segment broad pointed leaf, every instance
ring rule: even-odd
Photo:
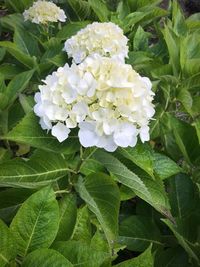
[[[73,232],[75,226],[77,215],[77,211],[76,200],[75,195],[71,194],[63,197],[59,202],[60,215],[59,222],[59,228],[58,233],[56,239],[56,241],[64,241],[68,240],[71,236]]]
[[[3,93],[0,93],[0,109],[5,109],[8,105],[12,104],[17,97],[19,93],[20,93],[25,89],[29,82],[34,72],[34,70],[29,71],[23,72],[15,76],[15,78],[11,80],[6,89]]]
[[[3,267],[8,264],[11,259],[15,258],[16,254],[15,240],[14,239],[9,229],[4,222],[0,220],[0,257],[0,266]]]
[[[87,204],[90,210],[95,213],[106,235],[108,240],[111,241],[115,240],[118,232],[118,219],[120,199],[120,195],[119,190],[112,178],[104,174],[99,173],[95,173],[90,175],[86,177],[84,182],[80,177],[77,185],[77,189],[80,194],[81,198],[83,198]]]
[[[69,240],[71,241],[63,242],[57,242],[54,246],[53,248],[67,258],[70,262],[76,266],[85,267],[99,267],[104,261],[110,257],[109,253],[103,252],[99,250],[96,250],[89,245],[81,241],[77,241]]]
[[[75,138],[69,137],[65,142],[61,143],[58,142],[51,134],[47,134],[47,132],[43,130],[39,124],[39,118],[38,118],[31,112],[31,113],[27,114],[18,125],[14,128],[4,137],[2,138],[12,141],[28,144],[31,146],[49,151],[51,151],[55,153],[59,153],[70,154],[79,150],[79,144],[77,138]]]
[[[19,255],[23,257],[33,250],[40,248],[46,248],[50,246],[55,238],[58,230],[59,224],[59,208],[55,196],[54,191],[50,187],[46,187],[30,196],[23,204],[14,218],[11,224],[11,230],[14,237],[16,241],[16,245]]]
[[[170,211],[169,213],[170,208],[168,199],[161,181],[158,179],[154,180],[150,178],[144,176],[141,178],[134,173],[130,170],[121,162],[116,158],[110,154],[102,151],[98,150],[94,155],[96,159],[100,161],[107,169],[110,172],[115,176],[117,181],[123,184],[132,189],[135,193],[137,195],[150,204],[160,212],[166,215],[166,216],[170,216]]]
[[[39,249],[34,251],[27,256],[24,261],[22,265],[22,267],[39,267],[37,266],[46,267],[51,267],[49,266],[56,267],[73,267],[73,265],[62,255],[56,251],[52,249],[42,248],[44,249]]]
[[[41,151],[38,151],[27,161],[20,159],[14,159],[0,164],[1,173],[0,171],[0,185],[3,186],[34,188],[40,187],[51,183],[56,181],[66,175],[69,169],[68,168],[65,161],[61,155],[53,153]]]

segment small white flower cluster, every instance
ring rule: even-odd
[[[45,84],[39,86],[40,92],[35,94],[35,99],[37,103],[34,108],[35,113],[41,118],[40,123],[43,129],[51,130],[52,135],[56,137],[61,142],[68,138],[71,128],[79,127],[79,132],[78,134],[80,142],[84,147],[90,147],[94,146],[99,147],[111,152],[116,150],[118,146],[123,147],[132,146],[136,146],[138,133],[142,142],[149,140],[149,130],[148,123],[154,114],[154,108],[152,102],[154,93],[151,90],[151,83],[149,79],[141,76],[132,69],[131,65],[126,64],[114,58],[103,57],[97,54],[89,56],[80,64],[72,64],[71,67],[67,64],[51,74],[44,81]]]
[[[68,53],[68,56],[73,58],[74,62],[78,64],[80,63],[88,56],[96,53],[102,56],[118,58],[117,59],[124,62],[124,58],[128,56],[128,48],[127,44],[128,40],[126,36],[123,33],[122,29],[114,23],[109,22],[101,23],[95,22],[88,25],[83,29],[78,32],[75,36],[73,36],[65,42],[64,50]]]
[[[66,20],[66,16],[63,10],[61,9],[53,3],[52,2],[48,2],[44,0],[38,0],[38,1],[33,3],[33,7],[32,5],[29,9],[25,10],[23,14],[25,22],[27,20],[29,20],[33,22],[33,23],[40,24],[45,24],[49,22],[59,22],[57,21],[65,22]]]

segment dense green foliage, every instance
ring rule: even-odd
[[[200,13],[194,14],[186,18],[175,0],[169,6],[168,11],[159,7],[160,0],[144,0],[58,0],[54,2],[64,9],[68,17],[67,22],[63,24],[53,24],[47,31],[39,26],[30,22],[24,22],[22,12],[32,4],[32,0],[6,0],[2,5],[7,14],[0,18],[0,31],[2,38],[0,42],[0,266],[49,267],[73,266],[88,267],[166,267],[191,267],[200,266],[200,236],[199,232],[200,220],[200,93]],[[113,154],[97,148],[84,149],[80,146],[75,131],[66,141],[61,144],[49,134],[42,130],[32,110],[34,103],[33,96],[42,80],[51,72],[68,61],[67,55],[62,50],[64,41],[92,21],[112,21],[120,26],[129,39],[130,54],[127,62],[142,75],[149,77],[154,85],[156,114],[151,124],[151,141],[144,144],[138,143],[135,148],[119,149]]]

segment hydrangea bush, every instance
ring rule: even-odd
[[[0,30],[1,34],[0,49],[0,267],[66,266],[97,267],[166,267],[200,267],[199,211],[200,113],[200,76],[199,29],[200,23],[198,14],[186,17],[176,1],[172,1],[166,9],[161,8],[160,1],[120,0],[116,1],[104,0],[75,0],[57,1],[9,0],[1,3]]]

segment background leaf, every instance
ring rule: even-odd
[[[30,252],[38,248],[49,247],[52,243],[56,236],[58,230],[59,224],[59,210],[57,202],[55,198],[54,191],[49,187],[45,187],[31,196],[25,201],[13,220],[11,224],[11,230],[14,237],[16,241],[16,245],[17,249],[19,255],[23,257],[27,255]]]
[[[54,245],[54,249],[56,250],[68,259],[74,266],[87,267],[99,267],[110,256],[109,253],[107,253],[93,249],[90,245],[88,245],[81,241],[69,241],[65,242],[58,242]]]
[[[80,195],[85,201],[91,211],[95,213],[109,241],[115,241],[118,231],[118,218],[120,199],[119,189],[112,179],[112,178],[104,174],[99,173],[95,173],[90,175],[86,177],[84,182],[80,178],[77,185],[77,189]]]
[[[59,202],[60,215],[59,222],[59,229],[56,237],[56,241],[63,241],[68,240],[71,236],[73,232],[75,226],[77,215],[77,210],[76,199],[75,195],[71,194],[63,197]]]
[[[137,195],[146,201],[153,206],[159,211],[167,215],[170,215],[169,209],[170,209],[167,197],[161,182],[160,181],[156,181],[152,179],[145,176],[143,176],[141,180],[141,178],[131,171],[122,163],[117,159],[110,154],[107,153],[99,150],[100,151],[95,152],[95,158],[98,160],[116,177],[117,181],[123,184],[132,189],[135,193]]]
[[[151,243],[162,246],[161,236],[159,231],[154,222],[152,222],[150,218],[143,216],[136,216],[132,215],[121,222],[120,226],[119,237],[119,242],[124,245],[126,245],[129,250],[136,251],[143,251],[148,248]]]
[[[9,229],[6,225],[1,219],[0,222],[0,237],[1,235],[0,242],[0,266],[2,267],[8,264],[10,260],[14,259],[16,255],[16,252],[15,241]]]
[[[151,267],[155,266],[153,264],[154,261],[153,256],[151,252],[151,246],[140,255],[132,259],[128,260],[116,265],[113,266],[117,267]],[[163,265],[162,267],[164,267]]]
[[[47,267],[51,266],[60,267],[73,267],[73,266],[66,258],[56,251],[52,249],[48,249],[45,248],[41,249],[36,250],[28,255],[25,259],[22,265],[22,267],[35,267],[40,266]]]
[[[51,134],[47,134],[46,131],[42,130],[41,126],[39,124],[39,118],[38,118],[32,113],[30,113],[25,116],[21,122],[4,137],[5,139],[18,142],[25,143],[37,148],[43,149],[45,150],[59,153],[70,154],[79,150],[79,144],[77,138],[74,138],[70,140],[70,136],[64,143],[59,143]]]
[[[61,155],[57,155],[53,153],[41,151],[37,151],[28,161],[17,159],[11,160],[4,163],[0,164],[1,171],[0,176],[0,185],[3,186],[20,187],[31,188],[35,188],[50,184],[56,181],[66,175],[69,169],[67,166],[65,161]]]
[[[0,93],[0,109],[4,109],[16,99],[19,93],[21,93],[27,86],[35,70],[30,70],[32,71],[23,72],[15,76],[15,78],[9,83],[7,87],[3,93]]]

